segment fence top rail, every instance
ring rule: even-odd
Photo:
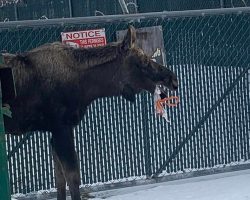
[[[196,10],[174,11],[166,11],[160,12],[142,13],[132,14],[122,15],[124,14],[118,15],[95,16],[87,17],[64,18],[49,19],[41,20],[32,20],[16,21],[0,22],[0,29],[9,28],[27,27],[42,26],[60,25],[62,26],[66,24],[81,24],[98,23],[119,22],[130,22],[134,20],[137,20],[149,18],[169,18],[169,19],[173,18],[184,17],[207,16],[216,15],[235,14],[250,13],[250,7],[239,7],[237,8],[228,8],[208,9]]]

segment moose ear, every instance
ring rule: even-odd
[[[131,24],[128,29],[127,33],[124,38],[122,44],[122,48],[125,50],[127,50],[134,47],[136,38],[136,31],[135,29]]]
[[[15,63],[17,66],[17,63],[21,63],[29,65],[30,63],[27,57],[27,56],[19,54],[12,54],[8,53],[4,53],[2,54],[3,58],[4,64],[8,65],[11,65]],[[12,66],[8,66],[10,67]]]
[[[12,60],[16,58],[16,56],[17,55],[8,53],[4,53],[2,54],[4,63],[8,65]]]

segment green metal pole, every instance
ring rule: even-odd
[[[2,98],[1,85],[1,80],[0,83],[0,200],[11,200],[10,190],[9,179],[7,161],[6,147],[5,134],[3,118]]]

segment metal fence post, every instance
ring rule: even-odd
[[[223,8],[224,8],[224,0],[220,0],[220,7]]]
[[[0,175],[0,199],[3,200],[9,200],[11,199],[10,194],[10,190],[9,179],[7,161],[6,146],[5,135],[3,118],[2,101],[1,82],[0,80]]]
[[[148,105],[146,98],[146,93],[142,94],[142,108],[143,116],[142,114],[143,128],[143,135],[144,145],[145,167],[146,177],[151,177],[152,173],[151,153],[150,138],[150,134],[148,124],[148,114],[147,103]]]
[[[68,0],[69,10],[69,17],[72,18],[73,17],[72,4],[72,0]]]
[[[12,7],[14,7],[15,21],[18,21],[18,9],[16,4],[14,4],[14,6]]]

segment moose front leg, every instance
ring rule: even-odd
[[[78,161],[76,153],[74,149],[74,144],[73,131],[71,127],[63,126],[64,127],[57,128],[56,131],[52,132],[52,146],[54,154],[54,158],[56,174],[56,179],[60,180],[58,181],[56,185],[58,190],[57,200],[65,200],[66,198],[66,192],[65,187],[62,187],[66,184],[62,180],[66,181],[69,186],[71,197],[72,200],[80,200],[80,193],[79,189],[80,181],[80,174]]]
[[[54,148],[52,151],[53,155],[54,166],[55,176],[55,183],[57,190],[57,200],[66,200],[66,182],[63,171],[62,166],[55,151],[54,152]],[[53,149],[53,146],[52,147]]]

